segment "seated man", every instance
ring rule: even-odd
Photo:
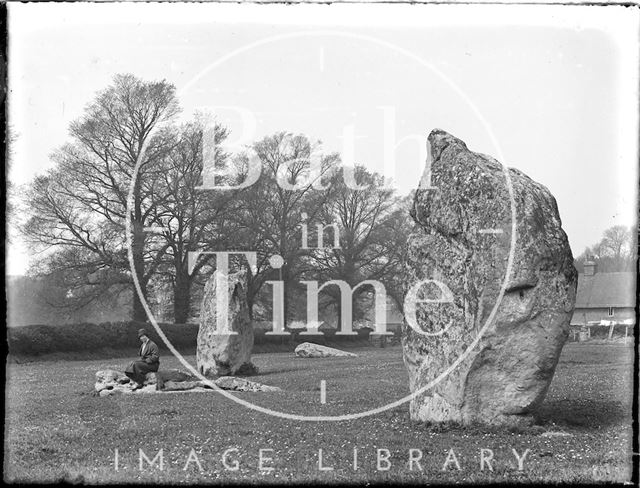
[[[132,379],[136,384],[134,389],[138,389],[142,387],[147,373],[152,372],[157,372],[159,368],[159,350],[156,344],[150,340],[145,329],[139,329],[138,336],[142,343],[140,350],[140,360],[134,361],[126,368],[125,373],[128,377]]]

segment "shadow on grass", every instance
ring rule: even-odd
[[[542,424],[555,424],[578,429],[582,428],[591,430],[595,427],[605,427],[627,423],[631,424],[630,409],[625,409],[621,402],[613,400],[582,399],[568,399],[546,402],[541,406],[536,415],[537,423]]]
[[[291,372],[297,372],[301,370],[298,368],[289,367],[289,368],[270,369],[266,370],[260,369],[259,373],[249,376],[242,376],[246,378],[268,376]]]

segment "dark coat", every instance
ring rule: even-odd
[[[159,364],[159,351],[158,347],[154,342],[149,339],[146,344],[141,345],[139,353],[141,360],[150,365],[155,364]]]
[[[147,373],[152,372],[157,372],[159,368],[159,351],[157,345],[149,339],[146,344],[142,344],[139,351],[140,359],[129,364],[125,370],[125,374],[141,385],[144,383]]]

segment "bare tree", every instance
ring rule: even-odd
[[[189,252],[226,249],[233,245],[229,242],[234,236],[233,205],[238,206],[238,196],[243,191],[218,191],[201,189],[203,168],[203,136],[206,122],[201,120],[181,126],[179,139],[168,154],[158,181],[158,192],[162,197],[151,213],[151,221],[159,231],[153,238],[156,248],[167,248],[160,271],[166,280],[170,282],[173,292],[174,319],[176,323],[185,323],[190,314],[191,308],[192,287],[202,269],[209,263],[207,257],[199,259],[191,273],[188,267]],[[229,132],[218,124],[212,126],[215,148],[219,148]],[[219,150],[215,160],[221,165],[229,156]]]
[[[598,263],[598,270],[601,272],[608,272],[631,271],[635,270],[636,259],[637,235],[636,230],[632,227],[628,227],[621,225],[616,225],[604,231],[603,237],[600,241],[593,245],[586,248],[575,260],[576,268],[582,273],[585,261],[594,260]]]
[[[6,184],[5,189],[6,193],[5,198],[5,217],[10,224],[15,217],[14,213],[15,207],[14,203],[15,197],[15,188],[10,178],[10,169],[13,163],[14,151],[15,143],[18,137],[18,135],[10,124],[6,129],[5,138],[5,168],[4,166]]]
[[[254,143],[251,147],[263,169],[259,180],[244,193],[238,215],[241,230],[237,235],[238,246],[258,253],[258,271],[249,275],[249,299],[252,306],[265,281],[272,279],[284,282],[285,292],[285,318],[290,319],[292,315],[292,290],[297,287],[297,279],[300,274],[301,257],[310,251],[303,248],[300,238],[304,212],[312,220],[331,197],[331,189],[335,179],[331,177],[338,161],[337,154],[316,155],[317,145],[312,144],[306,136],[280,132]],[[277,254],[283,258],[284,265],[276,270],[271,268],[269,258]],[[284,188],[287,184],[295,186],[296,190]],[[245,154],[244,163],[248,165],[248,158]],[[325,189],[317,189],[321,183]]]
[[[159,176],[163,174],[162,162],[175,143],[172,133],[163,127],[179,112],[174,86],[165,81],[145,82],[129,74],[116,76],[111,86],[99,93],[80,119],[71,124],[70,131],[72,142],[59,149],[52,157],[56,166],[45,175],[35,179],[28,192],[27,203],[33,214],[22,229],[24,234],[36,248],[50,248],[60,246],[82,248],[95,258],[89,265],[93,270],[107,268],[120,271],[128,268],[125,247],[125,218],[130,217],[132,225],[132,249],[134,270],[143,292],[169,246],[151,246],[145,227],[151,223],[156,207],[165,197],[158,193]],[[133,319],[143,321],[146,316],[138,296],[134,291]],[[134,169],[140,159],[139,171],[133,188],[130,215],[126,216],[127,200]]]
[[[376,280],[382,282],[387,292],[401,308],[402,300],[401,284],[399,280],[406,241],[409,231],[408,210],[402,200],[395,195],[395,191],[384,187],[382,176],[369,172],[365,167],[356,167],[354,174],[355,183],[364,189],[351,189],[342,177],[336,178],[334,194],[319,216],[323,225],[330,222],[338,224],[340,248],[317,249],[309,258],[309,277],[314,276],[320,281],[343,280],[353,287],[366,280]],[[359,298],[372,290],[370,286],[362,286],[353,295],[353,319],[359,319],[364,312],[356,306]],[[327,287],[323,291],[339,309],[341,297],[338,287]]]
[[[603,235],[603,238],[600,244],[601,254],[613,257],[615,260],[619,260],[624,257],[629,255],[632,241],[632,232],[627,226],[617,225],[606,230]]]

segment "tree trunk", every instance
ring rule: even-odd
[[[253,314],[254,300],[253,295],[249,295],[247,292],[247,305],[249,314],[249,318],[252,322],[253,320]]]
[[[132,285],[133,301],[132,320],[136,322],[147,322],[149,321],[145,310],[144,310],[142,302],[134,285]]]
[[[288,324],[291,318],[289,316],[290,311],[289,302],[289,290],[287,273],[285,269],[284,269],[286,265],[279,269],[279,281],[283,282],[283,313],[285,324]]]
[[[135,220],[133,222],[133,232],[132,247],[134,271],[140,285],[141,290],[146,299],[146,281],[144,275],[144,232],[142,222]],[[148,318],[140,297],[136,289],[135,284],[132,285],[133,297],[133,321],[147,322]]]
[[[176,271],[176,275],[174,289],[174,320],[176,324],[182,324],[186,323],[190,315],[191,295],[191,281],[185,270],[180,269]]]

